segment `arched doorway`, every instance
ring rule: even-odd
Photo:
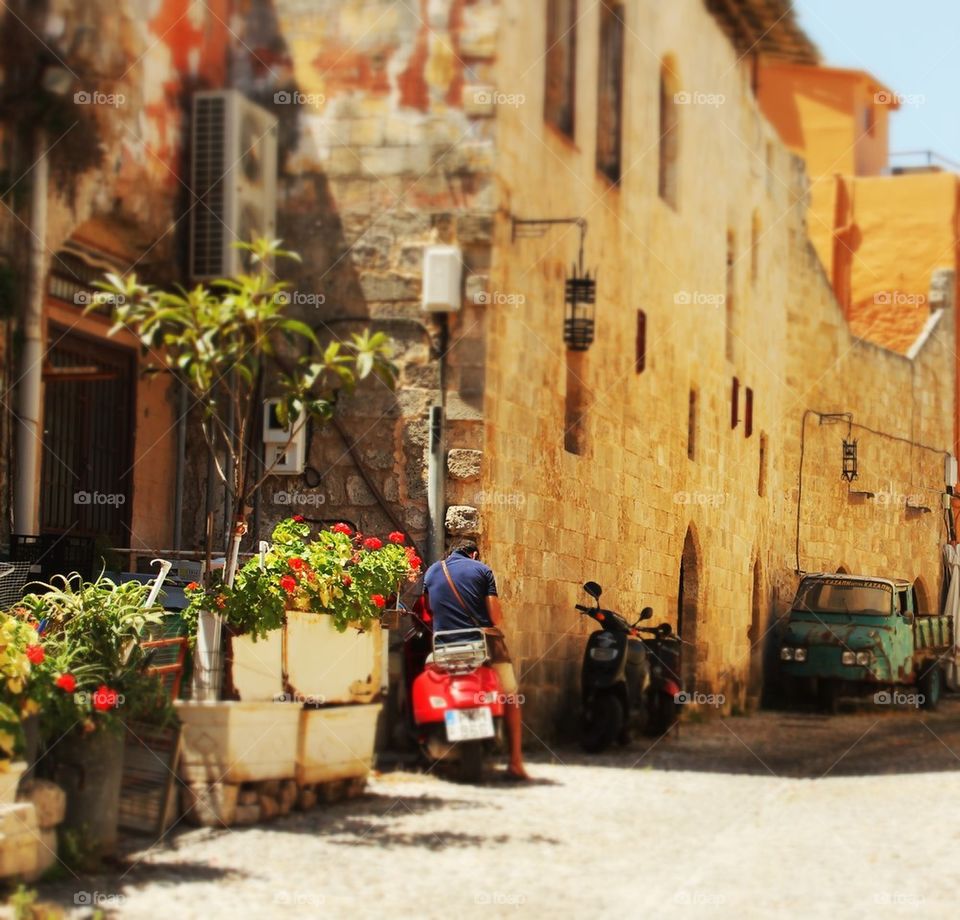
[[[835,574],[842,575],[849,574],[849,568],[843,565],[837,567]]]
[[[758,705],[762,695],[763,673],[763,653],[766,628],[764,612],[762,574],[760,560],[756,559],[753,565],[751,595],[751,621],[747,636],[750,650],[749,655],[748,696],[751,706]]]
[[[914,585],[915,599],[915,611],[921,614],[929,614],[935,612],[931,606],[930,595],[929,591],[922,577],[918,577],[915,581]]]
[[[688,691],[696,691],[697,669],[699,650],[697,635],[699,597],[700,559],[692,527],[687,530],[682,551],[679,574],[677,614],[677,632],[682,642],[682,676],[683,688]]]

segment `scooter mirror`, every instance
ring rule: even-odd
[[[651,619],[653,616],[653,609],[649,606],[642,609],[641,613],[639,618],[641,621]]]
[[[602,588],[597,582],[589,581],[583,585],[585,592],[595,599],[599,599],[602,593]]]

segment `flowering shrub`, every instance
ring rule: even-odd
[[[38,711],[38,704],[30,695],[31,672],[44,661],[44,652],[38,641],[37,630],[24,621],[8,614],[0,614],[0,770],[6,770],[12,757],[22,749],[21,719]]]
[[[273,531],[272,545],[261,566],[260,557],[254,557],[238,570],[232,588],[217,582],[206,590],[195,584],[188,586],[190,603],[186,616],[194,619],[201,610],[221,610],[228,624],[238,632],[252,635],[256,639],[283,625],[286,609],[295,609],[330,615],[337,629],[343,633],[351,623],[363,629],[379,616],[389,597],[397,594],[404,580],[415,580],[423,563],[412,547],[404,545],[406,537],[400,532],[391,533],[386,544],[376,537],[365,537],[341,522],[311,538],[311,526],[297,516],[280,522]]]

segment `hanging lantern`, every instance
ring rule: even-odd
[[[596,281],[588,272],[580,276],[575,265],[572,275],[566,278],[565,289],[564,340],[570,350],[577,351],[586,351],[594,340],[594,317],[596,293]]]
[[[848,483],[858,478],[857,440],[848,441],[846,438],[842,440],[843,447],[842,476]]]

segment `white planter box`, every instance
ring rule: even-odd
[[[294,778],[301,706],[288,702],[240,702],[230,701],[210,702],[178,701],[176,705],[178,715],[183,725],[180,776],[185,782],[219,782],[236,783],[274,779]]]
[[[26,762],[21,760],[19,761],[12,761],[6,771],[0,773],[0,805],[13,804],[16,800],[17,789],[21,778],[27,767]]]
[[[365,705],[347,705],[321,709],[305,709],[301,712],[299,745],[297,757],[296,778],[299,784],[310,784],[357,777],[366,777],[372,765],[377,722],[382,706],[378,703]]]
[[[292,610],[287,612],[285,652],[288,683],[295,693],[294,701],[319,704],[370,703],[380,691],[383,651],[382,632],[376,623],[362,633],[351,627],[344,634],[336,631],[331,616]],[[233,685],[242,701],[273,700],[284,693],[283,673],[284,645],[282,630],[275,630],[256,642],[247,636],[233,637],[232,642],[233,659],[232,674]]]

